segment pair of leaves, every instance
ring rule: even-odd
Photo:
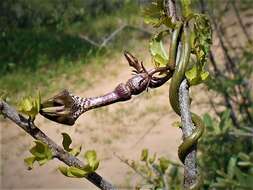
[[[60,166],[59,169],[62,174],[68,177],[78,178],[82,178],[87,176],[90,173],[95,172],[99,165],[99,160],[97,159],[97,155],[95,151],[93,150],[89,150],[85,152],[84,157],[86,159],[87,163],[83,168],[79,168],[72,166],[70,167]]]
[[[156,158],[156,153],[151,157],[149,157],[149,153],[148,149],[143,149],[141,155],[140,160],[149,164],[153,164],[155,162]]]
[[[94,172],[98,167],[99,165],[99,161],[97,160],[97,156],[95,151],[93,150],[89,150],[85,152],[84,157],[86,159],[87,163],[83,168],[78,168],[73,166],[69,167],[64,166],[60,166],[59,169],[62,174],[68,177],[79,178],[85,177],[86,176],[90,173]],[[66,133],[62,133],[63,139],[62,144],[64,149],[72,155],[74,156],[78,156],[80,153],[82,148],[81,145],[75,148],[70,148],[72,141],[71,137]]]
[[[78,156],[81,151],[82,147],[81,145],[77,147],[73,148],[70,148],[70,146],[72,142],[72,140],[70,136],[66,133],[62,133],[63,139],[62,143],[64,150],[65,150],[70,153],[70,154],[74,156]]]
[[[244,168],[247,168],[251,167],[253,171],[253,153],[252,151],[250,155],[248,155],[242,152],[241,151],[238,155],[238,157],[240,160],[238,162],[238,166],[240,166]]]
[[[34,156],[26,158],[25,157],[24,161],[28,168],[28,169],[32,169],[35,162],[36,161],[38,162],[40,166],[45,164],[47,162],[53,158],[53,156],[52,152],[48,146],[44,143],[40,141],[33,141],[35,142],[35,146],[34,146],[30,149],[30,153]]]
[[[29,97],[25,98],[20,102],[18,108],[19,106],[18,110],[22,113],[28,116],[29,116],[33,121],[38,113],[39,113],[41,104],[41,97],[39,92],[37,96],[38,97]]]

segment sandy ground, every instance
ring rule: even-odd
[[[100,166],[97,172],[121,189],[133,189],[138,177],[131,169],[114,156],[114,152],[121,156],[132,159],[138,159],[143,148],[149,148],[150,152],[155,152],[161,156],[166,156],[174,161],[179,162],[177,155],[177,149],[181,141],[181,130],[172,126],[172,123],[180,119],[172,110],[169,104],[168,94],[169,84],[168,83],[159,88],[145,92],[127,102],[119,103],[98,109],[89,111],[80,117],[75,126],[70,127],[57,124],[38,116],[35,122],[46,134],[60,144],[62,139],[61,133],[66,132],[70,134],[73,140],[74,145],[82,144],[84,149],[95,149],[101,161]],[[28,171],[23,163],[23,159],[30,155],[28,150],[33,144],[33,139],[19,128],[11,122],[0,120],[1,140],[1,179],[0,184],[1,189],[59,189],[67,188],[78,189],[97,189],[90,182],[84,179],[78,179],[68,178],[64,176],[57,171],[57,166],[62,165],[58,160],[54,160],[41,167],[35,166],[35,169]],[[59,83],[58,93],[62,86],[77,95],[87,97],[100,95],[112,90],[118,83],[126,81],[131,75],[131,70],[126,61],[121,54],[103,60],[104,64],[100,64],[92,63],[83,67],[79,76],[71,77],[64,77],[59,80],[52,81],[52,83]],[[192,106],[192,110],[201,115],[206,112],[212,113],[207,103],[210,94],[204,86],[192,87],[191,96],[193,99]],[[135,48],[134,54],[146,64],[151,62],[147,47]],[[223,59],[220,52],[216,52],[215,58]],[[215,39],[213,48],[217,48],[218,44]],[[75,81],[79,81],[77,86]]]

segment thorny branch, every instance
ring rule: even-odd
[[[36,126],[33,122],[31,122],[18,113],[15,109],[10,106],[5,102],[4,101],[0,101],[0,114],[9,119],[15,123],[27,133],[33,137],[34,139],[39,140],[48,145],[51,150],[53,154],[53,158],[56,158],[64,163],[69,166],[74,166],[80,168],[84,167],[84,163],[77,158],[71,155],[58,145],[52,140],[44,133],[38,128]],[[98,174],[95,172],[87,175],[86,179],[102,190],[116,190],[116,188],[102,177]]]

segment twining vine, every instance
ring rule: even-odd
[[[182,13],[182,17],[177,16],[175,4],[174,0],[155,0],[143,11],[145,18],[145,22],[154,26],[157,31],[153,36],[150,42],[150,52],[152,56],[154,64],[154,68],[148,70],[141,61],[128,52],[124,53],[125,57],[129,64],[133,69],[134,76],[125,83],[121,83],[112,91],[102,96],[87,98],[82,98],[72,94],[65,90],[53,97],[41,103],[40,95],[36,99],[26,98],[21,102],[19,111],[24,114],[29,116],[27,121],[23,116],[19,115],[3,101],[0,102],[1,113],[23,128],[27,132],[37,139],[35,147],[30,150],[33,156],[26,159],[26,163],[31,167],[35,161],[42,165],[54,157],[58,158],[71,167],[59,167],[60,171],[65,175],[69,177],[87,177],[93,175],[98,167],[99,162],[94,151],[86,151],[84,157],[88,164],[74,164],[67,159],[72,159],[80,153],[81,148],[77,149],[70,148],[71,139],[67,134],[63,134],[63,144],[64,150],[59,151],[66,156],[60,157],[57,151],[59,147],[46,137],[34,124],[35,116],[39,113],[48,119],[60,123],[68,125],[74,125],[76,120],[86,111],[122,101],[128,101],[133,95],[137,95],[151,88],[156,88],[161,86],[170,79],[169,100],[174,111],[180,116],[182,115],[180,108],[179,95],[179,87],[183,80],[187,78],[187,83],[191,86],[199,84],[208,79],[209,75],[205,70],[205,66],[211,43],[211,28],[209,20],[205,15],[192,12],[190,0],[181,0]],[[197,114],[191,113],[191,118],[195,126],[194,131],[188,136],[183,136],[183,143],[179,146],[178,155],[184,165],[186,158],[192,150],[196,148],[197,143],[203,132],[204,126],[201,119]],[[184,189],[200,189],[202,178],[198,177],[198,179],[184,184]],[[102,185],[96,184],[96,180],[91,178],[92,182],[102,189],[113,189],[114,187],[106,182],[106,188]],[[163,44],[163,40],[167,38],[170,35],[170,44],[167,49]],[[38,133],[44,137],[38,136]],[[100,180],[102,177],[97,176]]]

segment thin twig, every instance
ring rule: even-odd
[[[103,42],[100,47],[101,48],[106,46],[108,42],[114,38],[114,36],[115,36],[127,26],[127,24],[125,24],[121,26],[108,36]]]
[[[5,117],[9,119],[19,126],[21,128],[27,133],[33,137],[34,139],[39,140],[48,145],[51,150],[53,154],[53,157],[63,162],[67,165],[70,166],[74,166],[80,168],[84,167],[84,163],[80,160],[67,152],[52,140],[44,133],[32,122],[31,122],[21,115],[13,108],[3,101],[0,101],[0,113]],[[105,179],[95,172],[87,175],[85,178],[92,183],[102,190],[116,190],[116,188],[110,183],[105,180]]]
[[[108,37],[101,42],[103,43],[99,43],[91,39],[87,36],[83,34],[79,34],[79,39],[80,37],[83,41],[84,40],[94,46],[100,48],[105,47],[109,42],[113,40],[116,35],[127,28],[134,30],[139,31],[145,34],[146,35],[150,35],[148,36],[152,35],[152,33],[144,28],[139,27],[131,25],[125,24],[121,26],[112,33],[109,35],[108,36],[110,37]]]

